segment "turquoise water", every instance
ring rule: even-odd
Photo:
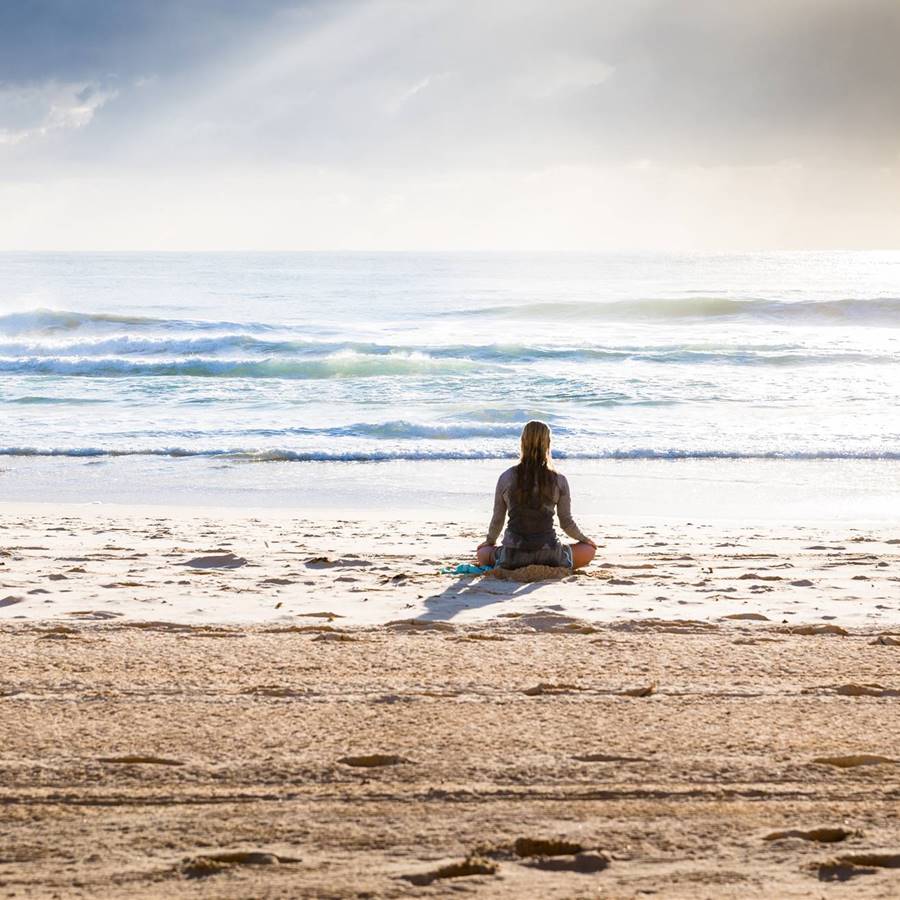
[[[395,254],[0,254],[0,454],[86,457],[125,456],[268,460],[499,459],[515,455],[518,430],[531,417],[552,423],[557,456],[579,458],[900,458],[900,252],[662,256]]]

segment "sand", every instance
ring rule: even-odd
[[[475,895],[481,897],[894,897],[900,890],[900,600],[897,532],[835,527],[588,524],[604,545],[587,573],[531,584],[441,574],[480,536],[480,522],[326,521],[203,510],[166,517],[156,510],[5,507],[0,522],[0,735],[0,897],[395,897]]]
[[[162,620],[186,623],[291,624],[327,611],[345,626],[382,624],[402,617],[476,624],[504,614],[549,610],[600,623],[643,618],[687,618],[716,622],[738,614],[777,624],[835,623],[850,628],[900,625],[900,524],[862,527],[815,525],[710,525],[683,523],[612,523],[583,517],[583,526],[600,544],[596,561],[585,571],[562,580],[525,584],[489,578],[456,577],[441,571],[469,561],[486,528],[485,521],[397,521],[385,518],[326,519],[263,511],[256,514],[210,509],[169,512],[156,508],[42,505],[0,506],[0,620]]]

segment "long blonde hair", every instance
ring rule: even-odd
[[[535,501],[551,501],[555,482],[555,474],[551,460],[551,429],[545,422],[531,420],[524,426],[521,436],[521,452],[520,461],[516,468],[517,472],[514,494],[519,503],[528,504]]]

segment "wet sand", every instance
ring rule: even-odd
[[[0,897],[403,897],[471,894],[481,897],[894,897],[900,889],[900,638],[895,535],[858,529],[711,529],[694,526],[604,526],[599,565],[585,574],[535,586],[439,574],[478,533],[476,524],[331,523],[315,532],[293,518],[264,520],[202,514],[171,519],[134,512],[79,514],[24,509],[2,515],[2,583],[0,620],[0,796],[3,804]],[[407,550],[413,532],[428,555]]]

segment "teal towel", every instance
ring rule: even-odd
[[[469,564],[458,564],[455,568],[451,566],[445,567],[440,571],[444,574],[469,575],[480,575],[492,570],[493,566],[480,566]]]

